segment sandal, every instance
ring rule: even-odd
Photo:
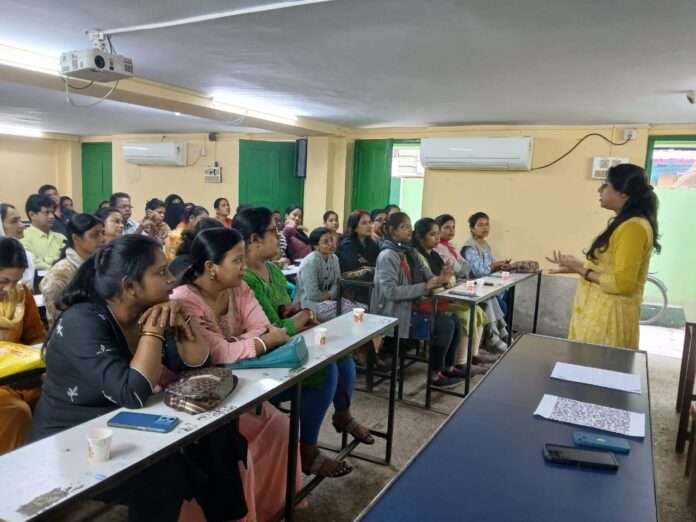
[[[337,461],[339,464],[334,472],[330,474],[320,474],[319,472],[321,468],[328,459],[326,455],[320,452],[319,452],[311,463],[309,470],[302,470],[305,475],[314,475],[326,478],[335,478],[342,477],[351,473],[353,468],[344,461]]]
[[[345,425],[341,426],[334,420],[332,419],[333,426],[337,433],[345,432],[350,434],[357,440],[361,443],[368,445],[372,445],[375,444],[375,439],[369,433],[361,438],[355,433],[356,429],[360,427],[360,424],[352,417]]]

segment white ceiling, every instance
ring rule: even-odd
[[[485,123],[526,124],[696,123],[696,105],[687,104],[685,91],[696,88],[696,0],[504,0],[337,0],[329,2],[164,29],[115,35],[112,40],[118,52],[134,59],[135,75],[204,92],[226,91],[288,109],[297,114],[350,127],[415,126]],[[51,53],[89,46],[82,30],[110,28],[156,22],[271,2],[210,0],[205,2],[120,0],[4,1],[0,23],[0,43]],[[73,133],[92,133],[80,129],[92,119],[61,102],[61,96],[19,86],[0,85],[0,116],[18,117],[32,111],[52,126],[74,119]],[[214,129],[205,121],[185,121],[162,112],[161,121],[144,109],[127,110],[112,101],[102,107],[104,114],[93,118],[105,133],[166,131]],[[12,113],[13,105],[27,109]]]

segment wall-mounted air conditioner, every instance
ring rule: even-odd
[[[134,142],[132,143],[124,143],[122,148],[124,160],[129,163],[144,165],[175,166],[186,166],[187,162],[187,144],[184,142],[160,142],[146,143]]]
[[[423,166],[428,169],[481,170],[531,170],[533,138],[529,137],[512,137],[510,138],[426,138],[421,140],[421,154],[420,159]]]

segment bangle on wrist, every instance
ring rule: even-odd
[[[589,279],[590,274],[594,272],[593,270],[588,268],[584,273],[584,279],[589,282],[593,282]]]
[[[254,340],[258,340],[261,345],[262,345],[263,349],[263,353],[264,355],[267,351],[267,348],[266,343],[260,338],[262,337],[254,337]]]
[[[164,336],[154,332],[146,331],[144,331],[140,333],[140,337],[147,336],[154,337],[158,339],[163,343],[165,342],[165,338]]]

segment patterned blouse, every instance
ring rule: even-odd
[[[286,328],[287,333],[291,336],[297,334],[295,322],[291,319],[281,319],[277,309],[282,305],[291,305],[291,300],[288,291],[286,278],[280,269],[270,261],[265,262],[270,275],[270,281],[266,281],[250,270],[246,269],[244,272],[244,279],[255,295],[262,309],[270,322],[277,327]]]
[[[301,263],[299,269],[297,276],[297,281],[298,287],[296,299],[300,301],[302,306],[310,309],[316,312],[321,301],[321,294],[324,292],[330,292],[333,300],[337,299],[339,290],[338,281],[340,274],[340,269],[338,257],[333,253],[326,261],[317,250],[305,257]]]
[[[122,330],[105,303],[88,303],[74,304],[60,316],[46,346],[46,363],[47,371],[42,394],[35,411],[30,440],[34,441],[82,423],[121,407],[135,409],[143,407],[157,383],[152,383],[141,373],[130,365],[132,355]],[[170,334],[163,345],[162,366],[175,374],[195,368],[185,364],[179,355],[176,342]],[[207,359],[201,366],[209,366],[211,362]]]
[[[469,238],[464,244],[461,253],[469,265],[472,274],[474,278],[480,278],[489,275],[491,272],[490,265],[495,262],[490,246],[484,241],[483,245],[479,244],[475,239]]]
[[[57,308],[58,302],[63,291],[73,277],[84,260],[71,248],[66,248],[66,257],[53,265],[41,282],[39,286],[41,292],[43,296],[46,309],[49,331],[53,325],[62,312]]]

